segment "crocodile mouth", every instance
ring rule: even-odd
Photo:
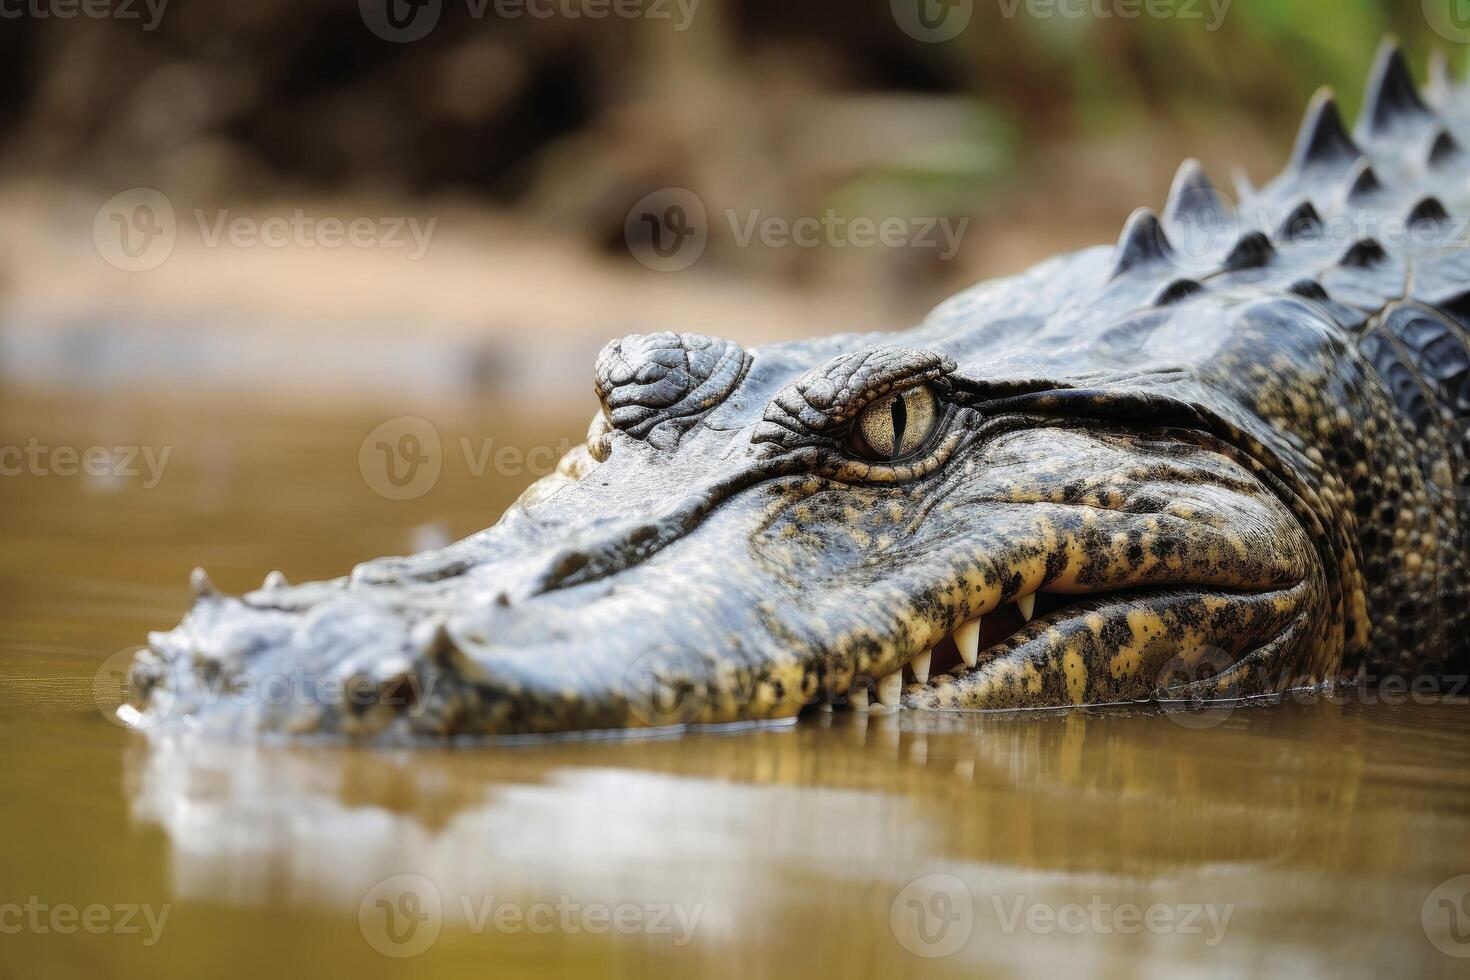
[[[855,712],[906,709],[999,709],[1037,705],[1038,699],[1064,706],[1195,696],[1228,697],[1285,686],[1281,680],[1247,670],[1250,655],[1296,640],[1302,625],[1306,583],[1251,590],[1223,590],[1213,586],[1167,585],[1082,592],[1043,589],[1017,597],[965,621],[895,672],[877,679],[858,676],[848,690],[845,704]]]

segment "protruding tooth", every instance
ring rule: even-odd
[[[921,684],[926,684],[929,678],[932,660],[932,651],[927,651],[913,658],[910,664],[917,682]]]
[[[1025,621],[1030,622],[1033,618],[1035,606],[1035,594],[1031,593],[1023,596],[1018,597],[1015,601],[1017,608]]]
[[[446,617],[441,613],[434,613],[413,626],[410,632],[410,641],[417,653],[426,658],[434,659],[446,651],[452,649],[453,643],[448,631]]]
[[[196,598],[206,598],[218,595],[218,591],[213,584],[205,570],[201,567],[195,567],[190,576],[190,582],[191,588]]]
[[[972,668],[976,666],[978,659],[978,647],[981,618],[976,617],[957,628],[954,633],[954,638],[961,656],[966,666]]]
[[[289,586],[289,582],[281,571],[277,570],[271,570],[265,577],[261,588],[266,591],[271,591]]]
[[[866,685],[855,685],[848,693],[847,698],[849,706],[852,710],[866,712],[869,707],[869,692]]]
[[[882,679],[878,685],[878,698],[880,703],[888,707],[898,707],[903,687],[901,669]]]

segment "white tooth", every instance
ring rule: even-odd
[[[1017,607],[1025,621],[1028,622],[1033,618],[1035,606],[1035,593],[1016,598],[1015,602]]]
[[[273,570],[266,575],[261,588],[265,591],[271,591],[287,587],[289,582],[281,571],[277,570]]]
[[[849,706],[852,710],[866,712],[869,707],[869,692],[866,685],[856,685],[848,692],[848,700]]]
[[[211,581],[206,571],[201,567],[195,567],[191,573],[190,578],[191,587],[196,599],[211,598],[219,595],[218,591]]]
[[[898,707],[903,688],[901,670],[889,675],[880,681],[878,687],[878,697],[881,704],[890,707]]]
[[[930,673],[932,658],[932,651],[926,651],[913,659],[910,664],[917,682],[921,684],[927,684]]]
[[[967,667],[975,668],[978,658],[978,646],[981,618],[976,617],[957,628],[954,633],[954,638],[962,658]]]

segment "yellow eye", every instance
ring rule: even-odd
[[[858,417],[856,427],[857,436],[873,458],[888,461],[902,459],[916,452],[927,443],[935,427],[937,414],[934,395],[927,386],[917,386],[882,399],[864,409]]]

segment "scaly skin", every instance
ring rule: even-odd
[[[883,703],[909,709],[1011,707],[1262,694],[1352,676],[1464,671],[1470,651],[1464,566],[1467,466],[1461,419],[1470,413],[1470,252],[1453,214],[1470,214],[1470,157],[1450,133],[1470,131],[1455,85],[1438,77],[1427,109],[1391,42],[1380,52],[1362,121],[1349,137],[1328,94],[1315,99],[1289,168],[1232,211],[1191,160],[1182,168],[1163,218],[1136,212],[1117,247],[1086,250],[957,295],[906,334],[837,337],[754,349],[695,334],[632,336],[607,346],[595,367],[600,411],[586,441],[487,530],[439,551],[366,563],[342,580],[291,587],[276,579],[240,599],[219,595],[200,574],[193,611],[136,660],[128,719],[217,731],[408,739],[730,722],[789,717],[812,703]],[[286,675],[305,679],[292,697],[264,697],[256,686]]]

